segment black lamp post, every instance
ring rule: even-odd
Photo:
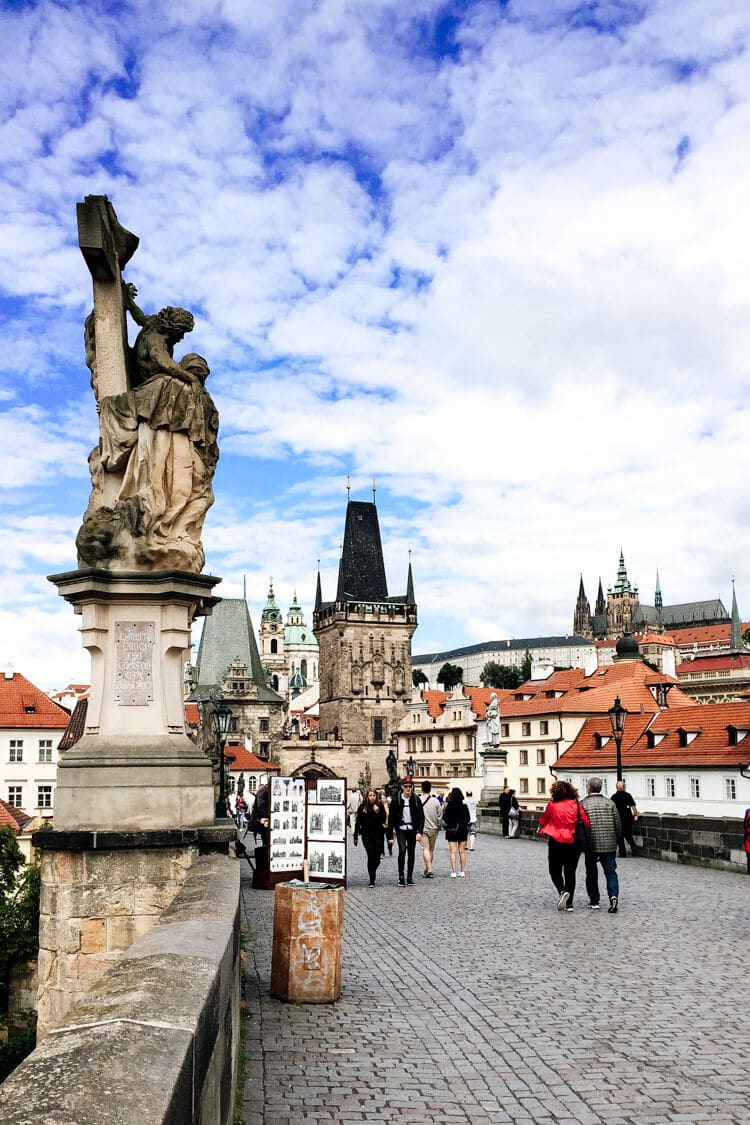
[[[622,780],[622,767],[621,748],[626,719],[628,712],[622,705],[618,694],[615,700],[613,707],[608,711],[613,736],[616,744],[616,758],[617,778],[618,782]]]
[[[232,715],[231,709],[222,702],[215,706],[212,715],[213,726],[219,745],[220,787],[218,799],[215,808],[216,819],[226,819],[228,814],[226,798],[225,761],[224,750],[231,723]]]

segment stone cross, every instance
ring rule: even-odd
[[[107,196],[88,195],[77,207],[78,238],[81,251],[93,278],[96,367],[96,395],[98,401],[107,396],[128,391],[127,364],[127,329],[121,282],[121,271],[138,247],[139,239],[119,223],[113,207]]]

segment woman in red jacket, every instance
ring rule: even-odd
[[[539,820],[539,834],[548,836],[548,863],[550,876],[559,894],[558,911],[572,911],[576,880],[576,870],[582,849],[575,841],[575,830],[579,814],[585,825],[590,826],[589,818],[584,808],[579,805],[577,790],[568,782],[557,780],[551,787],[551,798]]]

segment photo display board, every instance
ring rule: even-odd
[[[269,865],[271,873],[288,873],[289,877],[302,876],[304,857],[309,860],[309,881],[346,883],[346,783],[344,779],[277,778],[271,780],[270,815]]]

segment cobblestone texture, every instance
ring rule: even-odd
[[[575,912],[558,914],[543,842],[480,836],[464,880],[448,878],[447,844],[440,838],[433,881],[417,877],[414,887],[397,888],[395,858],[382,861],[377,888],[367,889],[363,850],[350,847],[342,999],[333,1005],[289,1005],[269,998],[273,895],[243,884],[243,912],[250,939],[246,988],[249,1007],[244,1125],[283,1125],[393,1121],[400,1125],[476,1123],[547,1122],[556,1125],[657,1125],[668,1122],[746,1125],[750,1120],[750,877],[631,858],[620,860],[621,908],[616,916],[588,911],[581,863]]]

